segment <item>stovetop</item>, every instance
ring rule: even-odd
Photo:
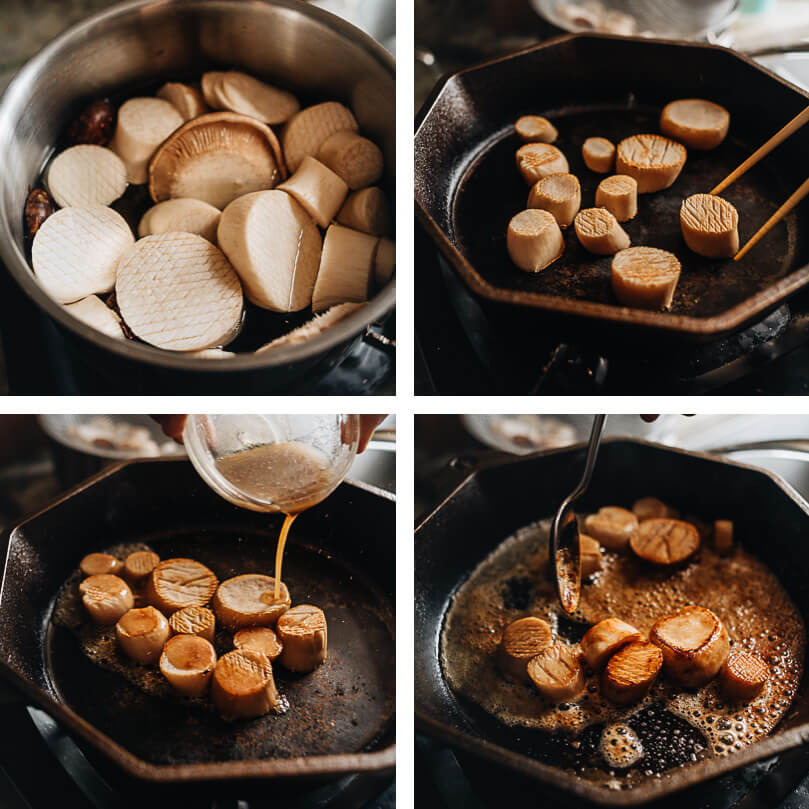
[[[173,785],[155,785],[132,778],[98,752],[77,742],[41,709],[26,704],[21,695],[0,680],[0,809],[126,809],[174,809],[178,806],[196,809],[273,809],[279,805],[287,809],[396,809],[396,785],[393,776],[374,773],[353,774],[336,780],[301,781],[280,779]],[[66,486],[59,480],[49,452],[41,450],[18,460],[14,467],[0,467],[0,531],[53,500]],[[5,558],[5,549],[0,542],[0,559]]]

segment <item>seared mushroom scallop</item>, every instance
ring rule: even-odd
[[[586,632],[581,641],[582,654],[588,665],[594,668],[601,668],[612,655],[620,648],[628,643],[641,640],[641,633],[633,626],[616,618],[612,617],[595,624]]]
[[[635,179],[627,175],[616,174],[606,178],[600,182],[596,190],[595,203],[597,207],[605,208],[613,214],[618,222],[623,223],[635,217],[638,209],[637,200],[638,186]]]
[[[129,610],[116,622],[116,636],[119,644],[126,655],[135,661],[144,665],[151,664],[158,659],[166,642],[171,634],[168,622],[164,615],[152,606]]]
[[[600,137],[591,137],[586,139],[582,147],[582,156],[586,166],[592,171],[599,173],[606,174],[613,170],[616,150],[614,144],[606,138]]]
[[[527,665],[527,673],[530,679],[543,696],[553,701],[558,702],[574,698],[583,691],[585,683],[583,669],[574,650],[569,647],[561,645],[551,645],[530,660]]]
[[[221,657],[216,664],[211,684],[211,696],[215,706],[223,719],[251,718],[261,716],[280,706],[280,697],[275,685],[271,663],[267,657],[262,653],[246,649],[240,649],[228,653]]]
[[[169,617],[169,626],[174,634],[183,635],[193,635],[201,637],[213,644],[215,632],[215,614],[209,609],[202,606],[189,606],[176,611]]]
[[[136,584],[145,580],[146,578],[160,562],[160,558],[158,554],[152,551],[145,550],[143,551],[136,551],[128,555],[125,560],[124,565],[123,577],[132,584]]]
[[[543,177],[560,173],[565,174],[569,172],[568,162],[564,155],[558,148],[546,143],[528,143],[518,149],[516,153],[516,165],[527,185],[533,185]]]
[[[660,518],[654,518],[641,522],[638,530],[630,540],[630,547],[640,558],[657,565],[673,565],[681,563],[691,557],[699,549],[700,541],[698,531],[692,524],[679,520]]]
[[[677,179],[685,163],[687,155],[686,149],[679,143],[656,134],[638,134],[625,139],[618,144],[616,155],[616,173],[631,176],[637,181],[639,194],[652,193],[670,187]]]
[[[699,255],[710,258],[731,258],[739,251],[738,212],[730,202],[718,196],[709,194],[694,194],[683,201],[680,212],[680,224],[683,237],[688,247]]]
[[[239,630],[234,634],[233,643],[236,649],[248,650],[264,654],[270,661],[274,661],[280,656],[283,649],[282,643],[274,630],[268,627],[250,627]]]
[[[147,579],[146,592],[149,602],[166,615],[189,606],[203,606],[210,601],[216,590],[218,581],[214,573],[208,568],[195,560],[184,558],[174,558],[165,560],[157,565]]]
[[[612,255],[629,247],[630,239],[613,214],[605,208],[590,208],[579,211],[574,220],[575,231],[580,244],[589,252],[599,255]]]
[[[526,115],[520,117],[515,124],[515,130],[519,138],[524,142],[528,143],[535,142],[552,143],[558,138],[558,131],[550,121],[544,117],[535,115]]]
[[[602,674],[601,681],[601,693],[604,697],[617,704],[622,705],[633,703],[645,697],[658,675],[663,664],[663,654],[659,648],[651,643],[643,641],[633,641],[619,649],[609,660]]]
[[[117,574],[123,569],[123,563],[115,557],[106,553],[92,553],[85,556],[80,563],[80,570],[86,576],[90,576],[104,574]]]
[[[715,148],[722,143],[729,129],[730,115],[724,107],[703,99],[681,99],[669,103],[664,108],[660,117],[660,128],[663,133],[683,143],[690,148],[706,150]]]
[[[527,208],[538,208],[552,213],[561,228],[566,228],[572,223],[581,206],[581,190],[578,178],[571,174],[554,174],[540,179],[532,188],[528,198]]]
[[[531,616],[516,620],[505,627],[497,652],[497,660],[502,670],[516,679],[528,682],[527,665],[530,660],[551,645],[552,637],[551,629],[547,622],[539,618]]]
[[[290,608],[291,601],[289,592],[285,584],[281,583],[279,600],[275,599],[275,578],[261,574],[244,574],[223,581],[217,589],[213,599],[213,608],[217,618],[223,626],[234,629],[250,626],[274,626],[279,617]]]
[[[134,598],[131,590],[124,580],[113,574],[90,575],[79,584],[79,588],[82,598],[82,602],[94,623],[105,625],[115,624],[134,604]]]
[[[678,519],[680,515],[678,511],[657,498],[653,497],[644,497],[637,500],[633,503],[632,510],[640,522],[650,519],[665,518]]]
[[[720,683],[725,694],[732,701],[748,701],[756,697],[763,689],[770,675],[768,664],[759,656],[747,651],[735,651],[730,653],[720,671]]]
[[[553,214],[545,210],[530,208],[515,215],[509,223],[507,234],[507,247],[510,258],[518,268],[527,272],[540,272],[560,257],[564,251],[564,240],[558,223]]]
[[[611,284],[614,293],[619,302],[627,306],[646,309],[669,309],[671,305],[681,271],[681,264],[674,254],[658,248],[640,246],[623,249],[614,256],[611,268]]]
[[[716,675],[727,659],[729,652],[729,639],[726,629],[718,617],[712,611],[700,606],[689,606],[675,614],[657,620],[650,633],[650,641],[661,648],[667,674],[684,686],[694,688],[704,685]]]
[[[310,672],[323,663],[327,656],[327,627],[325,615],[321,609],[313,605],[303,604],[292,607],[280,616],[276,624],[276,631],[283,647],[279,660],[280,664],[292,672]]]
[[[179,634],[172,637],[166,642],[160,657],[160,671],[173,688],[184,696],[195,697],[202,696],[207,689],[217,662],[215,650],[208,640],[200,636]]]
[[[588,534],[597,540],[609,550],[623,550],[628,544],[630,539],[636,532],[638,528],[638,519],[631,511],[618,507],[602,507],[597,514],[589,515],[585,521],[585,529]]]
[[[581,568],[581,574],[582,578],[587,578],[591,576],[601,569],[603,562],[603,556],[599,542],[585,534],[579,533]]]
[[[734,523],[729,520],[717,520],[714,522],[713,533],[714,548],[719,554],[724,556],[729,555],[733,549]]]

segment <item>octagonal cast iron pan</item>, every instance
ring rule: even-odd
[[[522,458],[494,461],[470,474],[447,499],[420,524],[415,535],[415,708],[418,729],[456,748],[504,766],[569,796],[605,805],[630,806],[657,799],[809,741],[809,699],[806,668],[799,690],[786,716],[770,736],[725,758],[713,758],[668,771],[662,778],[653,777],[626,791],[612,791],[581,778],[554,762],[552,750],[541,735],[507,727],[479,709],[455,697],[444,680],[439,659],[439,639],[450,597],[482,560],[517,529],[551,515],[578,482],[584,465],[584,446]],[[735,541],[765,562],[776,573],[809,625],[809,585],[806,574],[809,564],[809,507],[791,487],[769,472],[693,452],[687,452],[632,439],[612,438],[603,441],[591,486],[576,512],[594,511],[603,504],[627,504],[651,494],[704,519],[732,518],[735,525]]]
[[[633,326],[675,338],[714,339],[761,317],[809,281],[809,201],[804,201],[741,261],[705,259],[687,250],[680,233],[679,210],[684,197],[709,190],[809,103],[808,95],[743,56],[719,47],[595,35],[573,35],[471,68],[445,78],[422,108],[415,138],[415,209],[428,233],[473,292],[492,300],[541,309],[544,325],[554,320],[569,329]],[[508,255],[505,236],[509,219],[526,207],[529,189],[517,171],[514,155],[521,142],[512,128],[519,115],[537,114],[549,117],[560,133],[556,142],[582,186],[582,208],[594,207],[596,186],[605,176],[585,168],[580,149],[586,137],[603,136],[616,143],[636,133],[657,133],[660,110],[668,101],[687,97],[703,97],[725,106],[731,114],[730,132],[723,144],[711,151],[690,150],[682,173],[671,188],[655,194],[639,194],[638,216],[623,225],[633,244],[663,248],[677,254],[683,268],[670,313],[621,307],[613,296],[610,281],[611,256],[598,257],[580,246],[571,225],[564,233],[565,251],[561,258],[537,274],[516,269]],[[809,175],[809,128],[805,126],[722,194],[739,210],[741,243],[745,242]]]
[[[247,572],[272,573],[281,517],[236,508],[210,490],[185,459],[125,463],[86,481],[53,505],[11,529],[0,600],[0,672],[84,742],[102,751],[135,777],[164,782],[277,776],[324,777],[362,771],[390,771],[394,765],[394,517],[394,497],[364,484],[344,482],[322,503],[300,515],[294,523],[285,555],[284,575],[294,603],[313,603],[325,609],[329,633],[328,660],[311,675],[294,675],[274,666],[276,683],[291,705],[286,714],[225,723],[213,710],[147,695],[124,678],[89,661],[71,631],[50,621],[56,595],[86,553],[124,542],[146,542],[163,558],[186,556],[208,565],[220,579]]]

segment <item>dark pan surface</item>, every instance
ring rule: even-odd
[[[572,226],[564,231],[566,247],[563,257],[538,274],[525,273],[513,266],[508,258],[505,235],[510,218],[525,207],[529,190],[515,167],[514,153],[522,143],[509,127],[470,167],[458,187],[453,206],[452,235],[464,255],[486,282],[498,288],[618,306],[609,285],[612,256],[596,257],[581,247]],[[780,279],[794,267],[800,229],[794,212],[775,228],[762,250],[749,253],[741,262],[708,260],[690,252],[683,243],[679,223],[679,208],[685,197],[712,189],[759,145],[730,137],[713,152],[692,152],[676,184],[668,191],[640,196],[638,216],[622,225],[635,245],[651,245],[673,252],[684,267],[670,311],[702,318],[718,315]],[[594,206],[596,187],[604,177],[585,168],[580,152],[585,138],[598,135],[616,142],[638,132],[656,132],[659,109],[631,107],[595,107],[564,110],[552,117],[561,135],[555,144],[567,156],[571,172],[581,179],[583,208]],[[743,244],[794,190],[783,178],[759,166],[732,185],[724,195],[738,209],[740,220],[740,239]]]
[[[607,805],[635,805],[666,795],[803,743],[809,736],[809,699],[805,676],[787,716],[769,737],[726,758],[712,759],[671,771],[661,778],[652,778],[627,791],[609,791],[558,767],[566,755],[550,740],[533,733],[515,733],[495,722],[492,717],[460,700],[447,688],[438,658],[439,638],[450,596],[476,566],[493,548],[519,528],[551,514],[578,481],[585,457],[582,448],[549,453],[483,468],[471,476],[417,529],[415,541],[415,594],[416,598],[415,701],[417,724],[422,730],[466,752],[483,757],[576,796]],[[737,541],[773,569],[809,624],[809,588],[804,573],[808,549],[805,539],[809,524],[807,507],[769,473],[706,456],[624,439],[608,439],[602,447],[592,483],[580,510],[584,512],[606,503],[627,504],[638,497],[656,494],[684,511],[696,513],[707,520],[729,517],[735,521]]]
[[[392,550],[377,550],[374,545],[393,545],[393,502],[385,496],[345,482],[324,503],[300,516],[293,526],[283,572],[295,603],[312,602],[325,608],[329,630],[329,660],[312,675],[296,676],[275,668],[277,684],[291,704],[287,713],[227,724],[211,710],[146,694],[122,675],[97,666],[84,655],[73,632],[50,621],[55,595],[85,553],[123,542],[146,542],[164,558],[187,555],[209,565],[221,580],[241,572],[271,572],[280,522],[278,515],[261,515],[235,508],[209,490],[186,461],[126,464],[12,531],[0,607],[0,648],[14,675],[50,711],[137,775],[168,780],[235,776],[334,773],[391,766],[394,703],[393,568]]]
[[[415,141],[415,182],[417,210],[428,232],[468,285],[479,294],[496,301],[540,308],[550,313],[654,329],[659,333],[705,339],[733,331],[768,310],[809,281],[809,241],[805,225],[809,204],[803,203],[768,235],[767,239],[740,262],[704,260],[686,249],[679,230],[679,206],[687,195],[706,192],[807,104],[807,95],[741,56],[715,47],[578,34],[469,69],[449,77],[424,106]],[[659,111],[670,99],[701,96],[721,103],[731,112],[730,135],[719,148],[705,153],[690,149],[684,170],[670,190],[639,196],[639,216],[624,225],[634,245],[646,244],[673,251],[684,267],[670,312],[654,312],[620,307],[610,291],[610,257],[596,257],[581,249],[571,226],[565,234],[566,249],[561,259],[539,274],[524,273],[513,266],[506,251],[505,234],[509,219],[525,207],[529,190],[516,169],[514,153],[520,144],[512,129],[515,119],[526,113],[547,115],[560,130],[558,145],[582,184],[582,207],[594,206],[595,188],[602,177],[586,169],[581,158],[581,145],[588,136],[605,136],[616,142],[638,132],[657,132]],[[739,209],[741,242],[748,239],[809,173],[809,131],[800,131],[723,194]]]

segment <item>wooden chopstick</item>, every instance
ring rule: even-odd
[[[709,194],[714,195],[719,193],[744,174],[765,156],[809,121],[809,107],[807,107],[760,147],[712,190]]]
[[[803,182],[803,183],[776,211],[767,221],[748,241],[739,251],[734,257],[734,261],[738,261],[754,246],[805,197],[809,194],[809,178]]]

